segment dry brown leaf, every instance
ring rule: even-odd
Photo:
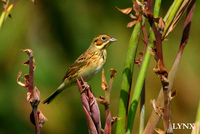
[[[100,99],[105,99],[105,97],[101,96],[100,95]]]
[[[159,33],[162,34],[165,28],[165,23],[163,19],[161,18],[160,17],[158,23]]]
[[[35,71],[36,68],[35,59],[33,57],[33,68]]]
[[[21,64],[25,65],[29,65],[29,60],[28,60],[23,63]]]
[[[154,18],[154,20],[156,23],[160,23],[159,22],[160,17],[156,17],[158,18]]]
[[[160,115],[157,108],[155,99],[151,100],[150,102],[152,105],[154,111],[159,117]]]
[[[33,91],[35,97],[35,101],[36,99],[39,103],[40,101],[40,92],[36,86]]]
[[[121,118],[117,117],[112,117],[111,121],[112,123],[112,125],[119,120],[121,120]]]
[[[153,19],[154,18],[152,12],[147,11],[149,10],[143,9],[142,12],[143,10],[143,15],[149,19]]]
[[[24,77],[24,81],[28,81],[29,79],[29,74],[25,74]]]
[[[25,52],[30,56],[31,55],[33,55],[33,51],[30,49],[24,49],[20,51]]]
[[[39,120],[39,126],[42,127],[47,120],[47,119],[42,112],[38,109],[39,113],[39,118],[38,116]]]
[[[153,129],[159,134],[165,134],[165,131],[162,130],[158,128]]]
[[[169,83],[169,81],[167,77],[168,75],[168,73],[166,69],[161,62],[161,61],[159,58],[157,61],[157,67],[152,70],[160,77],[162,82]]]
[[[24,49],[20,51],[25,52],[30,56],[28,57],[31,57],[33,63],[33,67],[34,71],[36,68],[35,59],[33,57],[33,51],[30,49]],[[29,65],[30,64],[30,60],[29,62],[30,59],[28,60],[23,63],[23,65]]]
[[[33,67],[35,71],[36,68],[35,59],[33,57]],[[25,65],[29,65],[30,61],[28,60],[23,63],[21,64]]]
[[[31,103],[32,106],[38,105],[40,101],[40,92],[37,88],[36,86],[33,91],[34,92],[27,92],[27,100],[30,104]]]
[[[143,52],[139,52],[140,57],[134,61],[135,64],[139,64],[137,65],[140,66],[142,65],[143,57]]]
[[[26,84],[21,82],[20,79],[22,72],[20,70],[17,75],[17,82],[20,86],[25,87],[26,87]]]
[[[108,105],[108,103],[103,96],[100,96],[100,98],[96,98],[97,101],[104,105]]]
[[[172,92],[170,90],[169,94],[169,97],[170,101],[176,96],[176,90]]]
[[[127,24],[127,27],[133,27],[136,23],[138,21],[135,20],[130,22]]]
[[[137,20],[137,17],[132,14],[129,14],[129,17],[134,20]]]
[[[161,114],[161,118],[163,116],[164,112],[164,108],[160,107],[157,107],[158,110]]]
[[[101,86],[103,90],[106,90],[107,89],[107,85],[105,81],[104,83],[103,80]]]
[[[38,108],[37,113],[39,123],[39,127],[42,127],[43,125],[47,120],[47,119],[39,109]],[[32,111],[30,115],[30,120],[33,125],[35,125],[35,119],[33,111]]]
[[[121,9],[117,7],[116,7],[118,11],[119,11],[124,14],[128,14],[134,9],[131,7],[125,9]]]
[[[112,68],[109,70],[111,73],[110,77],[112,77],[110,78],[114,77],[117,72],[118,71]]]
[[[151,100],[150,104],[151,102],[152,106],[154,111],[158,116],[162,118],[164,110],[163,109],[163,108],[157,106],[156,103],[155,99],[154,99],[152,100]]]
[[[104,69],[102,69],[102,81],[101,86],[103,90],[106,90],[108,86],[107,85],[106,79],[104,73]]]
[[[146,6],[138,0],[136,0],[136,2],[139,6],[144,7]]]
[[[175,89],[171,94],[171,97],[175,97],[177,94]]]
[[[156,53],[154,49],[148,46],[149,47],[147,47],[152,56],[154,56],[155,58]]]

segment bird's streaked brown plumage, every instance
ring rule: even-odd
[[[106,61],[107,53],[106,49],[108,45],[112,42],[116,41],[116,39],[106,34],[98,34],[93,40],[91,44],[84,54],[82,54],[70,67],[66,73],[63,80],[62,84],[42,103],[49,103],[61,92],[67,87],[71,86],[74,83],[76,83],[76,78],[79,78],[81,75],[85,81],[88,81],[96,75],[101,69],[105,63]]]

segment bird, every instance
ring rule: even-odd
[[[104,65],[106,61],[107,56],[107,52],[106,48],[113,42],[117,41],[118,40],[112,37],[107,34],[100,34],[95,37],[94,38],[91,44],[87,50],[70,66],[63,79],[63,81],[59,87],[46,99],[43,102],[43,104],[47,103],[48,104],[54,100],[56,96],[62,92],[65,88],[69,87],[75,83],[77,78],[79,79],[80,77],[81,76],[86,82],[90,80],[101,70]]]

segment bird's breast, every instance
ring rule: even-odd
[[[94,77],[102,68],[105,63],[106,59],[106,55],[96,55],[96,57],[94,56],[92,60],[89,62],[88,63],[86,68],[81,70],[80,73],[80,74],[86,82],[87,81],[88,81]]]

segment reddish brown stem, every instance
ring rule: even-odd
[[[147,0],[147,7],[149,8],[147,8],[149,12],[152,12],[152,0]]]
[[[161,37],[162,37],[158,30],[157,29],[154,22],[153,21],[152,19],[152,29],[154,33],[156,41],[155,42],[156,50],[156,54],[161,63],[161,64],[164,68],[163,58],[162,49],[162,44]]]
[[[187,44],[189,36],[189,35],[191,24],[193,14],[195,6],[196,0],[192,0],[192,1],[189,6],[187,10],[187,14],[184,25],[184,29],[181,42],[180,47],[182,47],[185,48],[183,47]]]
[[[145,25],[144,23],[142,27],[143,37],[144,37],[143,41],[145,45],[143,51],[143,56],[145,54],[148,42],[148,39]]]
[[[33,107],[33,111],[35,122],[36,134],[40,134],[40,130],[38,116],[37,107]]]
[[[34,74],[33,61],[33,55],[31,52],[29,55],[29,83],[28,90],[33,96],[33,88],[34,78]]]
[[[169,92],[171,91],[174,80],[179,64],[181,57],[181,56],[186,45],[189,37],[189,33],[192,19],[193,14],[196,0],[193,0],[190,5],[188,9],[187,8],[187,13],[184,25],[184,28],[182,38],[180,45],[180,47],[173,66],[170,71],[169,76],[170,83],[168,91]],[[152,112],[146,127],[144,133],[145,134],[149,133],[152,134],[154,133],[154,127],[155,129],[160,118],[155,113],[155,111],[152,111]],[[163,102],[163,90],[161,89],[157,99],[156,103],[158,107],[163,107],[163,104],[160,102]],[[170,113],[169,113],[170,115],[172,114]]]
[[[33,59],[33,52],[30,52],[29,55],[29,82],[28,91],[32,94],[30,95],[34,95],[33,91],[34,89],[34,85],[33,87],[34,83],[34,74]],[[37,109],[38,104],[30,104],[32,105],[32,109],[34,114],[35,123],[36,133],[39,134],[40,134],[40,130],[38,116],[37,111],[38,107]]]
[[[163,88],[164,102],[164,107],[163,120],[164,128],[166,133],[173,133],[173,131],[171,127],[171,123],[170,118],[171,108],[169,99],[168,94],[168,87],[169,83],[168,78],[168,74],[164,66],[163,58],[162,45],[162,36],[157,29],[157,28],[154,22],[154,17],[153,17],[151,12],[150,9],[148,11],[150,12],[148,16],[148,20],[150,25],[151,26],[155,36],[155,40],[156,54],[155,58],[157,62],[157,71],[155,71],[160,77]],[[148,7],[150,7],[151,4],[148,3]],[[148,2],[150,2],[149,0]]]
[[[28,93],[29,91],[31,95],[30,98],[34,98],[33,101],[30,102],[32,106],[32,110],[34,115],[35,123],[36,133],[39,134],[40,134],[39,120],[37,112],[38,110],[38,104],[39,104],[37,99],[36,98],[34,91],[34,67],[33,58],[33,54],[32,50],[28,49],[26,50],[24,50],[28,53],[29,57],[29,78],[28,83],[29,81],[28,86]]]

